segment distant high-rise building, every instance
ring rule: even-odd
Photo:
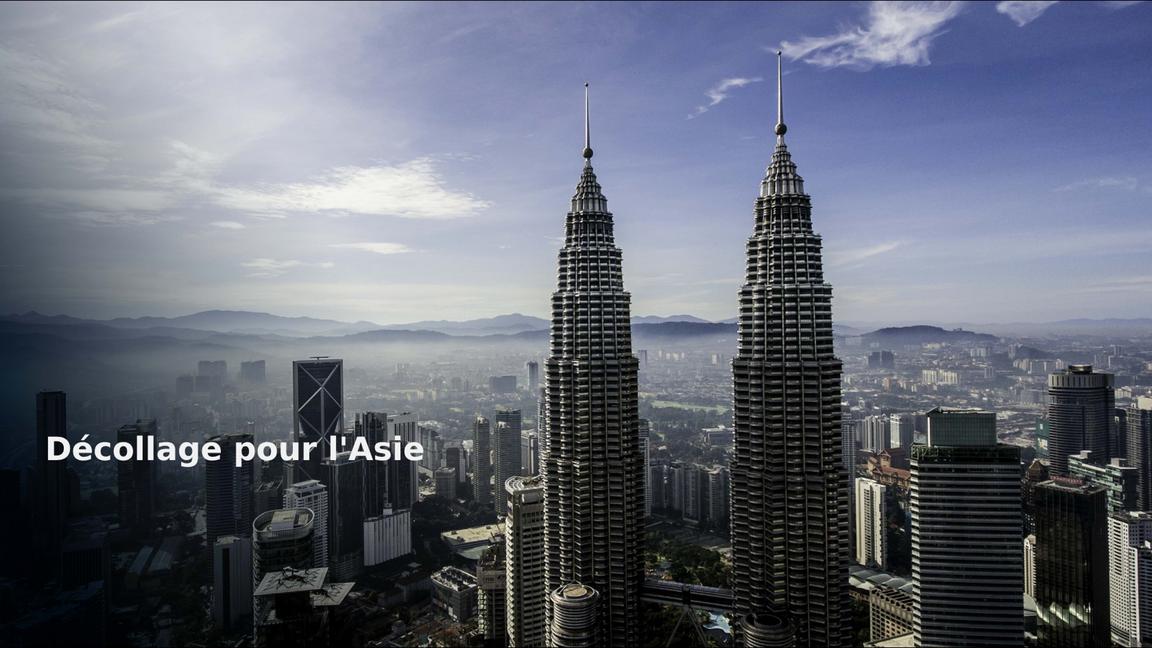
[[[255,385],[264,384],[266,380],[266,364],[264,360],[256,360],[254,361],[247,361],[241,362],[240,369],[240,382],[251,385]]]
[[[303,470],[304,474],[294,474],[291,481],[304,481],[308,479],[321,479],[323,473],[321,465],[327,453],[327,441],[330,436],[337,436],[343,433],[343,360],[317,357],[313,359],[293,362],[293,421],[294,439],[300,442],[324,442],[308,459],[297,462],[295,468]]]
[[[198,370],[197,374],[200,376],[211,376],[223,380],[227,378],[227,362],[222,360],[212,361],[202,360],[198,362]]]
[[[536,394],[539,388],[539,363],[533,360],[527,362],[526,366],[528,381],[528,391],[532,394]]]
[[[318,568],[329,566],[328,524],[329,512],[329,490],[326,485],[314,479],[295,483],[285,489],[283,495],[283,509],[309,509],[313,514],[312,524],[313,528],[311,544],[313,551],[313,558],[308,567]]]
[[[212,546],[213,554],[213,578],[212,611],[213,624],[219,630],[227,634],[242,628],[249,629],[253,600],[252,540],[250,536],[225,535],[216,539]]]
[[[1035,534],[1030,534],[1024,538],[1024,594],[1029,597],[1035,599],[1036,577],[1035,557],[1036,543],[1036,538]]]
[[[1091,450],[1096,461],[1106,464],[1111,457],[1110,441],[1114,406],[1113,374],[1094,372],[1091,365],[1071,365],[1066,369],[1049,374],[1048,390],[1047,418],[1049,425],[1048,455],[1051,472],[1055,476],[1068,476],[1068,457],[1083,450]]]
[[[412,544],[411,511],[407,509],[399,510],[384,508],[380,514],[367,517],[364,522],[364,566],[373,566],[411,554],[413,550]]]
[[[643,490],[644,512],[646,517],[650,516],[652,509],[652,495],[649,483],[650,448],[651,440],[651,423],[646,419],[640,419],[638,427],[639,433],[640,453],[643,459]]]
[[[383,464],[383,479],[385,487],[384,505],[395,510],[410,510],[419,499],[418,463],[404,458],[400,458],[384,462],[373,462]],[[387,436],[390,441],[398,439],[402,446],[418,439],[418,424],[415,416],[410,413],[402,413],[387,416]]]
[[[891,370],[895,368],[894,354],[890,351],[883,350],[870,353],[868,357],[868,369],[884,369]]]
[[[478,630],[483,639],[484,645],[493,648],[503,648],[508,645],[506,626],[506,578],[505,545],[500,542],[488,548],[482,555],[477,565],[478,598],[477,603]]]
[[[61,550],[66,532],[70,506],[70,491],[67,461],[48,461],[49,439],[53,437],[67,438],[67,420],[66,393],[62,391],[41,391],[36,396],[36,415],[37,433],[35,454],[37,459],[36,468],[36,506],[32,507],[36,524],[35,542],[34,546],[40,571],[51,580],[59,576],[61,564]],[[18,508],[20,501],[14,502]],[[19,477],[15,485],[19,486]]]
[[[1038,616],[1038,645],[1078,647],[1107,646],[1110,640],[1107,503],[1107,489],[1067,478],[1057,478],[1036,487],[1036,604]]]
[[[854,517],[856,526],[855,559],[860,565],[878,567],[882,569],[887,568],[887,519],[888,515],[887,498],[888,487],[871,479],[860,478],[855,481],[855,503],[856,509]]]
[[[503,376],[493,376],[489,378],[489,391],[494,394],[510,394],[515,393],[517,386],[517,377],[514,375],[507,375]]]
[[[545,603],[545,559],[544,486],[540,477],[512,477],[504,484],[508,495],[508,512],[505,523],[505,551],[507,641],[510,648],[524,648],[543,645],[546,638]]]
[[[908,413],[894,413],[890,415],[890,440],[888,448],[910,448],[913,442],[914,438],[915,415]]]
[[[1137,510],[1139,494],[1139,474],[1136,468],[1128,465],[1124,458],[1115,458],[1104,464],[1096,460],[1091,451],[1085,450],[1068,457],[1069,476],[1093,484],[1106,488],[1108,492],[1108,510],[1109,514]]]
[[[491,425],[489,420],[482,416],[477,416],[473,425],[473,464],[474,468],[473,481],[473,498],[480,507],[487,506],[491,501]]]
[[[1144,511],[1152,510],[1152,397],[1138,397],[1128,409],[1125,417],[1128,430],[1126,435],[1127,451],[1126,455],[1129,462],[1138,472],[1138,492],[1137,509]]]
[[[1130,647],[1152,645],[1152,513],[1144,512],[1111,513],[1108,520],[1110,621],[1112,645]]]
[[[889,416],[871,415],[860,420],[858,424],[858,431],[861,449],[870,452],[879,453],[889,448],[890,442],[891,421]]]
[[[434,470],[434,487],[436,496],[452,500],[456,499],[457,493],[457,483],[456,472],[455,468],[443,467]]]
[[[503,486],[508,479],[521,474],[521,449],[522,419],[520,410],[498,409],[495,415],[493,431],[494,445],[493,461],[496,490],[493,500],[496,513],[502,516],[507,513],[507,492]]]
[[[127,528],[138,534],[146,534],[151,531],[155,509],[157,469],[156,462],[140,458],[135,458],[130,461],[117,462],[119,517],[122,528]],[[117,433],[117,442],[134,443],[137,436],[157,436],[157,425],[155,420],[137,420],[135,424],[122,426]]]
[[[520,455],[520,465],[521,463],[520,475],[534,475],[539,473],[539,448],[538,435],[536,430],[525,430],[521,432]]]
[[[364,513],[366,517],[378,516],[385,506],[388,495],[388,491],[385,477],[386,467],[381,464],[385,462],[368,461],[365,466],[364,489]],[[354,430],[356,437],[363,437],[372,448],[378,443],[385,442],[389,443],[393,440],[388,437],[388,431],[387,414],[376,412],[366,412],[355,416]]]
[[[445,447],[445,466],[453,470],[455,474],[458,486],[467,482],[467,452],[465,448],[459,445]]]
[[[928,412],[927,444],[912,446],[910,492],[912,531],[912,569],[914,588],[914,626],[915,646],[1020,646],[1024,642],[1022,529],[1019,447],[997,444],[996,415],[990,412],[936,408]]]
[[[730,473],[728,468],[723,466],[714,466],[705,470],[704,479],[707,495],[705,499],[706,503],[703,509],[706,521],[715,527],[727,527],[730,507]]]
[[[254,485],[252,493],[252,509],[253,519],[266,511],[277,509],[283,507],[283,493],[285,489],[282,476],[269,479],[263,479]],[[250,536],[250,531],[244,535]]]
[[[239,433],[213,436],[208,440],[219,444],[221,451],[220,460],[205,463],[205,498],[206,544],[215,551],[216,539],[223,536],[234,536],[247,537],[250,533],[253,516],[251,493],[254,481],[254,462],[244,461],[237,468],[235,458],[238,444],[253,442],[253,435]]]
[[[849,540],[847,479],[841,457],[841,363],[833,353],[831,286],[823,280],[820,238],[812,229],[811,203],[786,146],[781,93],[775,147],[755,205],[755,228],[747,244],[746,281],[740,292],[739,349],[733,361],[735,446],[730,466],[732,489],[731,516],[733,605],[747,644],[762,640],[768,618],[779,621],[779,627],[796,629],[798,645],[842,645],[851,641],[851,615],[848,587]]]
[[[596,590],[579,583],[572,583],[555,588],[550,594],[549,598],[552,620],[548,628],[548,640],[547,645],[551,648],[596,648],[603,645],[599,629],[602,624],[600,618],[601,597]]]
[[[551,645],[567,645],[568,637],[591,638],[604,645],[633,645],[639,642],[640,590],[644,576],[643,458],[639,450],[638,362],[631,350],[630,295],[623,288],[621,251],[614,243],[612,215],[592,167],[586,120],[585,165],[566,219],[565,242],[559,253],[557,289],[552,295],[550,353],[545,363],[545,395],[542,456],[545,491],[546,576]],[[572,626],[573,606],[580,609],[580,622]],[[594,601],[602,596],[599,624]],[[592,629],[581,625],[590,620]]]
[[[329,500],[328,523],[328,566],[334,579],[344,581],[356,579],[364,564],[364,518],[363,488],[366,460],[352,459],[349,452],[338,453],[336,460],[325,461],[322,465],[324,482],[328,487]]]

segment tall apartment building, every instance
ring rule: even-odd
[[[888,516],[887,495],[888,487],[871,479],[861,478],[855,480],[855,559],[858,564],[883,569],[887,568],[887,520]]]
[[[313,513],[312,524],[313,529],[311,543],[313,554],[312,561],[306,566],[313,568],[326,568],[329,563],[328,526],[329,510],[329,492],[327,487],[318,480],[312,479],[293,484],[283,490],[283,509],[308,509]]]
[[[1152,645],[1152,512],[1123,512],[1111,514],[1108,519],[1108,546],[1110,629],[1112,644],[1116,646],[1132,647]]]
[[[505,521],[506,625],[506,637],[510,648],[524,648],[542,645],[546,639],[545,600],[545,556],[544,487],[540,477],[512,477],[504,484],[508,497],[508,513]]]

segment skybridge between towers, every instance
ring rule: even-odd
[[[705,611],[717,614],[726,614],[732,611],[733,596],[732,591],[728,589],[652,579],[645,579],[641,589],[641,600],[645,602]]]

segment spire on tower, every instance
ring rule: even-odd
[[[778,137],[778,141],[782,142],[783,135],[787,132],[787,128],[784,122],[783,113],[782,82],[782,51],[777,50],[778,76],[778,82],[777,86],[778,96],[777,106],[778,110],[778,116],[777,123],[775,127],[775,132]]]
[[[583,156],[586,160],[590,160],[593,155],[593,151],[590,146],[590,131],[589,98],[589,82],[584,84],[585,88],[585,108],[584,141],[585,144],[583,152]]]

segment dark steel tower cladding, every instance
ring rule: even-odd
[[[474,439],[473,451],[474,457],[473,496],[476,503],[481,507],[486,506],[492,501],[491,478],[491,425],[489,420],[482,416],[476,416],[473,429]]]
[[[847,566],[849,558],[847,480],[841,450],[841,363],[833,354],[831,287],[822,278],[821,239],[812,229],[810,200],[785,144],[782,100],[778,100],[777,142],[755,206],[755,229],[748,241],[746,282],[740,292],[739,351],[733,361],[735,450],[731,465],[731,525],[734,603],[737,614],[784,616],[796,631],[796,645],[846,645],[851,643]]]
[[[1118,448],[1111,447],[1114,408],[1114,375],[1093,371],[1092,365],[1071,365],[1065,370],[1060,370],[1049,375],[1047,412],[1049,424],[1049,460],[1052,474],[1056,476],[1068,476],[1068,457],[1084,450],[1092,451],[1095,463],[1106,464]]]
[[[36,550],[42,559],[41,564],[47,568],[49,577],[56,577],[59,571],[61,550],[66,532],[70,505],[68,470],[66,461],[49,461],[49,438],[54,437],[67,438],[66,411],[66,393],[61,391],[43,391],[36,394],[37,446],[36,450],[38,494],[36,512]]]
[[[249,535],[254,516],[251,493],[255,475],[253,462],[247,461],[237,468],[235,458],[239,444],[250,444],[254,442],[253,435],[246,432],[213,436],[208,440],[218,443],[221,448],[220,460],[205,463],[205,495],[206,543],[208,550],[212,552],[217,538],[229,535],[244,536]]]
[[[343,434],[342,360],[317,357],[310,360],[293,362],[294,438],[300,442],[311,442],[324,441],[331,435]],[[327,449],[325,443],[313,451],[310,458],[296,463],[296,467],[303,470],[306,476],[297,474],[290,480],[296,482],[308,479],[323,480],[322,461]]]
[[[566,240],[559,254],[558,287],[553,294],[550,356],[545,363],[545,383],[543,475],[545,482],[545,568],[548,592],[578,581],[598,592],[601,645],[630,646],[640,642],[639,592],[644,572],[644,533],[642,471],[638,425],[637,360],[632,354],[630,324],[630,294],[623,289],[621,250],[614,245],[613,220],[592,167],[586,120],[583,172],[566,218]],[[557,622],[549,606],[549,623]]]

